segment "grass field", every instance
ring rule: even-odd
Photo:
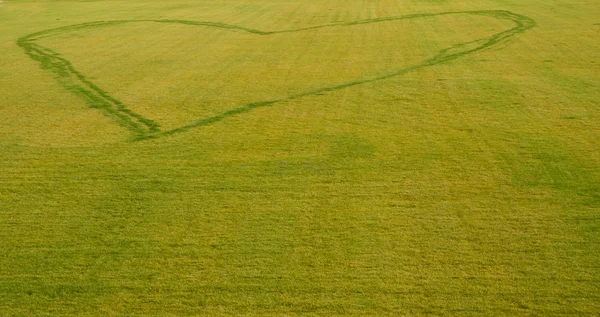
[[[595,0],[508,0],[234,1],[180,0],[30,1],[0,1],[0,308],[1,316],[188,316],[275,316],[290,315],[327,316],[470,315],[593,316],[600,314],[600,4]]]

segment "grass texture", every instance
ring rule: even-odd
[[[215,1],[108,0],[104,1],[8,1],[0,3],[0,266],[0,312],[7,316],[276,316],[565,315],[594,316],[600,311],[600,127],[600,26],[598,1],[533,0]]]

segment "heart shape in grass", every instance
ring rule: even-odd
[[[419,14],[336,23],[293,30],[263,31],[219,23],[178,20],[125,20],[92,22],[42,31],[22,37],[17,42],[31,58],[39,62],[43,69],[50,71],[63,87],[81,97],[92,107],[101,111],[119,125],[133,133],[133,140],[149,139],[183,132],[281,102],[324,93],[391,78],[428,67],[445,63],[504,42],[536,25],[532,19],[512,12],[494,10]]]

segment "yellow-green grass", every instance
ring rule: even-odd
[[[600,309],[600,147],[597,140],[600,135],[600,5],[595,1],[537,0],[397,1],[5,1],[0,8],[0,285],[1,315],[366,315],[596,315]]]

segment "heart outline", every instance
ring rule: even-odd
[[[64,88],[86,99],[90,107],[102,110],[107,115],[115,120],[117,124],[133,132],[134,136],[131,140],[136,141],[152,139],[184,132],[197,127],[204,126],[259,108],[312,95],[315,95],[399,76],[414,71],[448,62],[469,54],[484,50],[524,32],[536,26],[536,22],[529,17],[504,10],[482,10],[478,11],[465,11],[417,14],[360,20],[351,22],[341,22],[290,30],[272,31],[264,31],[221,23],[198,21],[159,19],[97,21],[44,30],[21,37],[17,41],[17,45],[23,48],[29,57],[39,62],[42,69],[49,70]],[[212,27],[245,32],[262,36],[276,34],[297,32],[322,28],[340,26],[339,27],[363,24],[460,14],[487,16],[516,23],[514,27],[484,38],[457,44],[441,50],[435,55],[416,65],[395,69],[387,73],[336,84],[280,98],[249,103],[207,118],[200,119],[188,124],[161,132],[158,123],[131,110],[122,102],[111,96],[87,78],[73,66],[71,62],[56,52],[35,42],[44,37],[57,33],[93,27],[140,22],[170,23]]]

